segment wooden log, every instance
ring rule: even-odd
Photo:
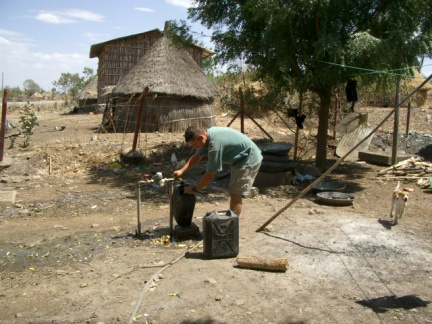
[[[288,259],[266,259],[254,257],[237,257],[236,262],[237,260],[238,267],[250,269],[262,270],[277,271],[286,271],[288,268]]]
[[[427,176],[391,176],[377,177],[377,178],[389,180],[387,179],[426,179],[430,177],[430,176],[425,175]]]
[[[408,159],[401,161],[398,163],[384,169],[378,172],[380,173],[377,174],[384,174],[388,171],[397,169],[401,167],[406,167],[410,165],[410,163],[416,163],[422,160],[421,159],[421,158],[412,157]]]

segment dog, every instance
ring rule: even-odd
[[[408,200],[409,196],[408,192],[412,191],[412,189],[405,188],[403,189],[399,189],[400,187],[400,183],[399,181],[395,189],[392,194],[391,205],[390,218],[394,218],[393,225],[397,225],[400,218],[402,218],[404,210],[407,205]]]

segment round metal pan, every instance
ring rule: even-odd
[[[316,194],[319,200],[323,203],[328,205],[339,206],[347,206],[352,205],[355,199],[355,196],[350,194],[338,192],[321,192]]]
[[[288,155],[289,152],[293,145],[290,143],[263,143],[265,144],[260,144],[259,146],[260,150],[261,148],[262,154],[279,155]]]

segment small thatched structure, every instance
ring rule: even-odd
[[[432,90],[432,84],[428,83],[426,83],[421,89],[417,91],[415,95],[413,100],[415,104],[416,107],[421,108],[427,108],[429,107],[428,100],[428,92]],[[413,78],[408,80],[407,83],[411,91],[412,90],[422,84],[425,80],[425,79],[415,68],[413,71],[414,75]]]
[[[131,131],[135,130],[136,116],[139,106],[140,97],[145,87],[149,88],[148,94],[141,117],[141,132],[174,132],[181,131],[193,124],[205,128],[215,125],[214,108],[214,98],[217,94],[216,88],[187,51],[176,46],[166,37],[161,37],[119,83],[110,93],[113,125],[117,131]]]
[[[97,104],[97,99],[98,95],[97,90],[98,79],[96,75],[84,88],[83,88],[77,96],[78,104],[79,108],[83,108],[86,106],[93,106]]]
[[[41,93],[37,92],[36,92],[32,94],[30,98],[33,99],[39,100],[43,99],[43,95]]]

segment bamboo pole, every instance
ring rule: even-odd
[[[358,147],[370,137],[388,120],[395,111],[396,107],[375,127],[375,129],[371,132],[362,140],[357,144],[342,157],[325,172],[319,177],[315,180],[303,190],[287,204],[282,208],[278,211],[260,227],[255,231],[258,232],[263,231],[270,223],[292,205],[305,194],[310,190],[311,190],[314,185],[322,180],[326,176],[330,173],[350,154]],[[432,78],[432,74],[423,81],[421,85],[420,85],[415,89],[399,104],[400,106],[427,83]]]

